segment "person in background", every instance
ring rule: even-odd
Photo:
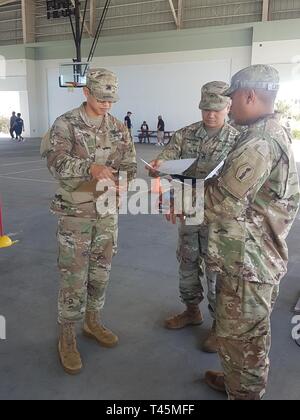
[[[157,146],[164,146],[164,138],[165,124],[162,118],[162,116],[158,116],[157,134],[157,142],[158,140]]]
[[[124,119],[125,126],[126,126],[130,134],[132,140],[132,123],[131,118],[132,112],[128,111],[127,114]]]
[[[12,139],[16,138],[14,136],[14,125],[17,118],[15,110],[13,113],[12,111],[12,115],[10,119],[10,134]]]
[[[145,120],[141,126],[141,133],[140,142],[141,144],[144,139],[144,143],[146,143],[146,139],[148,140],[148,144],[150,144],[149,129],[149,127],[146,121]]]
[[[24,130],[24,122],[22,118],[21,117],[21,113],[18,113],[13,128],[16,134],[16,139],[20,141],[19,142],[24,140],[23,136],[22,138],[22,133]]]

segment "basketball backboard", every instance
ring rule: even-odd
[[[86,78],[89,67],[89,63],[72,63],[70,64],[61,64],[60,67],[59,85],[63,88],[81,88],[86,86],[87,79]]]

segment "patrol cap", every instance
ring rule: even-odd
[[[279,72],[273,67],[268,65],[257,64],[259,65],[253,65],[243,69],[237,73],[233,76],[231,81],[231,85],[226,94],[228,96],[232,95],[236,90],[241,89],[261,89],[269,91],[278,91],[280,86],[279,82],[280,82]]]
[[[220,81],[214,81],[206,84],[202,87],[201,94],[201,101],[198,107],[202,110],[222,111],[231,101],[229,97],[225,96],[225,92],[228,90],[229,86],[227,83]]]
[[[112,72],[106,69],[100,68],[90,69],[87,74],[87,86],[92,94],[97,100],[102,101],[116,102],[119,100],[118,91],[118,81],[116,75]]]

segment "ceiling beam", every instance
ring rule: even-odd
[[[270,19],[270,0],[263,0],[263,6],[262,17],[262,21],[269,21]]]
[[[12,3],[15,3],[15,0],[0,0],[0,6]]]
[[[169,3],[173,16],[177,29],[181,29],[182,25],[183,9],[183,0],[178,0],[178,9],[177,13],[176,10],[174,6],[173,0],[169,0]]]
[[[183,18],[183,0],[178,0],[178,29],[181,29],[182,28]]]
[[[178,19],[177,15],[173,2],[173,0],[169,0],[169,4],[172,12],[175,23],[178,29]]]
[[[90,37],[92,37],[92,35],[89,27],[85,21],[84,26],[85,30],[86,30]],[[75,0],[71,0],[72,3],[75,8]],[[82,22],[83,18],[82,14],[80,11],[80,16]]]
[[[35,0],[22,0],[22,19],[23,35],[23,39],[24,43],[34,43],[35,41],[35,14],[36,4]]]
[[[96,0],[90,0],[90,34],[93,38],[96,34],[96,19],[97,13],[96,4]]]

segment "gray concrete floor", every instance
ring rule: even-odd
[[[0,315],[5,316],[7,323],[7,341],[0,340],[0,399],[124,399],[145,400],[149,399],[186,400],[223,399],[222,395],[207,388],[201,379],[206,369],[218,369],[219,365],[217,356],[204,354],[199,350],[201,341],[205,336],[211,322],[206,306],[202,306],[206,316],[204,325],[175,332],[163,329],[163,320],[170,314],[182,309],[178,296],[177,265],[175,255],[177,233],[176,228],[166,223],[161,216],[121,216],[120,227],[119,253],[114,262],[104,315],[105,324],[120,336],[120,345],[113,349],[105,349],[79,335],[79,346],[85,365],[82,374],[76,377],[69,377],[62,371],[57,355],[56,301],[59,283],[56,265],[56,218],[49,213],[48,206],[56,187],[39,156],[39,141],[31,140],[18,144],[10,140],[0,139],[0,190],[4,203],[5,228],[7,232],[17,233],[18,244],[10,249],[0,250]],[[290,251],[290,261],[289,272],[282,284],[280,297],[273,316],[273,340],[270,374],[267,399],[300,399],[300,349],[291,339],[293,309],[300,292],[299,274],[300,270],[300,223],[298,219],[289,237]],[[158,151],[154,146],[138,145],[138,155],[147,159],[154,157]],[[141,163],[138,172],[143,173]]]

